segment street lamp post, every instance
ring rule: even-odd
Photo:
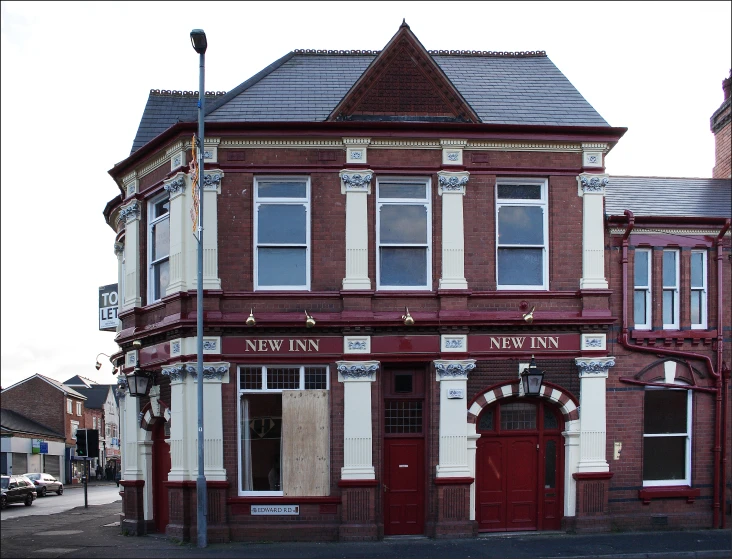
[[[198,112],[198,133],[197,144],[198,162],[197,166],[198,178],[198,191],[197,262],[197,400],[198,426],[198,475],[196,480],[197,498],[197,541],[199,549],[207,547],[207,491],[204,464],[203,388],[204,379],[203,374],[203,218],[204,140],[204,119],[205,97],[204,87],[205,79],[205,54],[207,47],[206,33],[201,29],[193,29],[190,34],[191,42],[194,49],[199,55],[199,89]]]

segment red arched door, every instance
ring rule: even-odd
[[[171,467],[170,450],[169,445],[165,440],[166,436],[165,429],[166,421],[159,420],[154,423],[152,433],[153,448],[152,450],[153,466],[152,470],[153,498],[153,513],[156,532],[164,533],[169,520],[169,508],[167,488],[163,482],[167,481]]]
[[[476,516],[480,531],[554,530],[561,527],[563,489],[562,485],[563,455],[562,418],[555,406],[545,400],[522,398],[505,400],[485,409],[478,419],[478,431],[481,435],[477,442],[476,473]]]

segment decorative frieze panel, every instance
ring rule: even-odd
[[[606,351],[606,334],[581,334],[581,350],[600,351]]]
[[[575,362],[579,370],[579,374],[580,378],[587,377],[600,377],[607,378],[609,369],[615,365],[615,357],[602,357],[600,358],[575,358]]]
[[[463,150],[467,144],[467,140],[449,139],[441,139],[440,143],[442,147],[442,165],[463,165]]]
[[[344,336],[344,353],[349,354],[369,354],[371,351],[370,336]]]
[[[367,149],[370,142],[370,138],[343,138],[343,142],[346,148],[346,163],[350,163],[367,164]]]
[[[467,335],[441,335],[441,352],[468,352],[467,343]]]

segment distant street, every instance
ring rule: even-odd
[[[80,506],[84,507],[84,492],[83,487],[75,487],[69,488],[65,486],[63,494],[59,496],[54,493],[42,498],[37,498],[29,508],[22,503],[11,504],[0,512],[0,520],[37,515],[45,515],[61,513]],[[109,485],[93,485],[88,487],[88,505],[98,505],[112,503],[119,500],[121,512],[121,498],[119,494],[119,488],[114,484]]]

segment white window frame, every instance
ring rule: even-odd
[[[73,403],[71,399],[69,398],[67,398],[67,413],[71,415],[73,415]]]
[[[645,309],[646,323],[636,322],[635,312],[633,313],[634,319],[634,328],[641,330],[650,330],[652,327],[652,267],[653,253],[650,248],[637,248],[635,252],[633,276],[634,281],[633,298],[633,309],[635,309],[635,291],[645,291],[646,295],[645,299],[646,307]],[[646,285],[635,285],[635,267],[639,265],[637,256],[640,252],[647,255],[646,263],[647,267],[647,278],[648,280]]]
[[[431,291],[433,284],[432,261],[432,182],[430,177],[415,177],[387,176],[376,178],[376,221],[375,225],[376,243],[376,289],[384,291]],[[426,209],[427,224],[426,243],[414,244],[408,243],[383,245],[387,247],[426,247],[426,273],[425,284],[406,286],[385,285],[381,284],[381,240],[380,213],[382,207],[393,205],[406,205],[415,206],[423,204]],[[380,183],[395,183],[425,185],[425,198],[380,198]]]
[[[692,295],[696,292],[700,292],[701,308],[700,323],[691,322],[691,329],[706,329],[708,317],[707,313],[708,309],[708,291],[707,282],[708,250],[692,250],[690,262],[690,308],[692,303]],[[702,285],[697,287],[692,285],[694,255],[702,255]]]
[[[663,328],[668,329],[678,330],[680,322],[679,313],[679,297],[680,269],[680,251],[677,249],[664,249],[662,263],[662,282],[665,281],[665,253],[673,253],[675,256],[675,268],[674,272],[675,280],[675,285],[667,285],[663,283],[662,292],[662,316],[664,321]],[[673,308],[674,322],[667,322],[664,310],[665,306],[665,292],[673,293]]]
[[[80,402],[76,402],[76,416],[82,416],[82,403]]]
[[[692,438],[692,399],[691,390],[678,389],[661,387],[646,387],[646,390],[684,390],[687,394],[687,412],[686,433],[677,433],[647,434],[643,431],[643,440],[647,437],[676,437],[685,435],[686,439],[685,456],[685,479],[659,480],[643,480],[643,487],[673,486],[684,485],[691,486],[691,460]],[[686,385],[684,382],[676,381],[673,384]],[[643,472],[643,465],[641,462],[641,472]]]
[[[79,422],[77,421],[72,420],[70,421],[71,427],[71,438],[76,441],[76,435],[79,428]]]
[[[254,187],[253,250],[253,283],[255,291],[310,291],[311,281],[311,181],[309,176],[295,175],[297,176],[270,176],[254,177]],[[259,248],[258,231],[259,207],[269,204],[286,205],[304,205],[306,214],[305,256],[306,268],[304,285],[259,285],[258,278],[258,264],[259,260],[258,255]],[[259,185],[269,182],[279,182],[288,181],[292,182],[303,181],[306,187],[306,194],[304,198],[264,198],[259,196]],[[267,245],[270,246],[282,246],[303,247],[300,244]]]
[[[170,243],[168,247],[168,255],[153,261],[152,257],[153,237],[153,230],[155,225],[164,221],[168,220],[170,230],[170,203],[168,207],[168,212],[158,217],[153,217],[154,210],[154,206],[162,201],[171,199],[169,193],[165,192],[164,193],[154,197],[148,202],[147,250],[148,272],[147,290],[148,292],[148,304],[160,301],[167,293],[161,293],[159,298],[155,298],[155,280],[154,267],[165,262],[169,262],[170,254]],[[170,240],[170,233],[169,234],[169,242]]]
[[[305,390],[305,368],[310,367],[321,367],[325,368],[326,386],[324,390],[330,391],[330,369],[328,365],[322,364],[272,364],[268,365],[256,364],[249,364],[237,366],[237,390],[238,394],[237,407],[237,434],[238,464],[242,465],[241,400],[243,395],[248,394],[281,394],[284,389],[273,389],[267,388],[267,368],[289,368],[300,367],[299,389],[287,389],[290,390]],[[250,368],[262,368],[262,389],[241,389],[241,369],[247,369]],[[239,496],[268,496],[272,497],[283,496],[284,491],[244,491],[242,488],[242,475],[240,466],[237,483]]]
[[[535,178],[498,178],[494,189],[495,199],[495,212],[494,216],[495,222],[495,277],[497,290],[541,291],[549,289],[549,229],[548,224],[549,220],[548,205],[548,180]],[[498,230],[499,209],[503,206],[537,206],[543,208],[543,246],[537,245],[500,245]],[[542,275],[543,281],[541,285],[501,285],[498,280],[499,274],[498,256],[499,248],[542,248]],[[541,185],[541,198],[537,200],[513,199],[499,199],[498,190],[500,185]]]

